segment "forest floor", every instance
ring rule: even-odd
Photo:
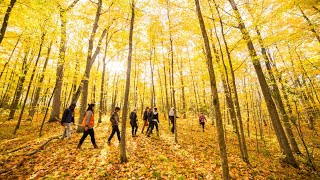
[[[16,121],[1,121],[0,132],[0,179],[117,179],[221,179],[221,169],[216,132],[216,128],[208,122],[203,133],[195,117],[191,117],[188,119],[178,119],[178,136],[179,144],[174,143],[174,135],[170,132],[167,121],[162,120],[160,126],[160,139],[154,134],[149,138],[141,132],[142,123],[139,119],[138,137],[131,137],[131,127],[127,121],[127,127],[126,142],[128,162],[124,164],[119,163],[120,157],[119,153],[120,145],[115,135],[109,146],[107,143],[107,139],[111,132],[110,122],[107,117],[103,119],[103,122],[95,127],[95,135],[99,149],[93,149],[89,136],[82,146],[82,150],[77,150],[76,147],[82,134],[73,133],[71,139],[51,139],[61,135],[63,128],[57,123],[46,123],[44,127],[43,136],[38,139],[38,134],[41,118],[32,122],[23,122],[15,137],[12,134]],[[230,176],[234,179],[320,179],[320,173],[313,171],[308,167],[304,156],[295,156],[301,168],[297,169],[280,162],[281,158],[276,140],[265,131],[265,141],[258,141],[259,153],[256,149],[256,143],[254,133],[250,137],[246,137],[251,165],[244,163],[239,156],[238,143],[232,131],[231,126],[227,125],[227,146]],[[314,136],[311,143],[318,144],[312,151],[316,168],[320,169],[319,147],[320,143],[319,136]],[[40,148],[45,142],[46,144]]]

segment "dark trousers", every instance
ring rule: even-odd
[[[152,130],[151,129],[153,121],[151,121],[153,120],[149,121],[149,126],[148,126],[146,134],[148,134],[148,133],[150,130],[152,134]]]
[[[200,123],[202,126],[204,132],[204,128],[205,122],[200,122]]]
[[[158,122],[154,121],[150,121],[152,122],[151,125],[152,123],[151,129],[151,133],[154,128],[154,125],[156,127],[156,131],[159,131],[158,126]]]
[[[131,122],[130,125],[131,123],[132,131],[132,136],[136,135],[136,134],[138,127],[137,123],[135,122]]]
[[[87,129],[89,130],[83,132],[83,135],[81,139],[80,140],[79,144],[82,145],[82,144],[88,135],[90,135],[92,144],[95,145],[96,143],[95,142],[94,131],[92,127],[91,129]]]
[[[121,140],[120,137],[120,132],[118,126],[119,125],[116,125],[112,126],[112,132],[109,138],[108,139],[109,143],[113,137],[116,132],[117,134],[118,140],[120,141]]]
[[[175,116],[169,116],[169,118],[172,124],[171,132],[174,133],[175,128],[174,117]]]

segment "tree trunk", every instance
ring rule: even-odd
[[[122,125],[121,132],[122,138],[121,136],[120,155],[120,159],[121,163],[127,162],[126,149],[126,126],[127,114],[129,103],[129,98],[130,80],[131,68],[132,48],[133,31],[134,25],[135,11],[135,7],[134,0],[131,3],[131,18],[130,25],[129,44],[129,49],[128,56],[127,69],[126,84],[124,101],[124,105],[122,113]]]
[[[108,38],[109,40],[109,32],[108,30],[106,37],[106,41],[104,54],[103,61],[103,68],[101,84],[100,91],[100,104],[99,117],[99,121],[97,122],[101,123],[102,121],[102,114],[104,109],[104,105],[103,101],[105,97],[104,96],[105,77],[106,69],[106,59],[108,47],[109,42]]]
[[[43,43],[44,43],[45,33],[42,33],[40,45],[39,50],[36,61],[35,62],[29,83],[25,97],[22,107],[20,115],[18,121],[14,130],[14,134],[16,134],[16,131],[19,129],[21,122],[25,107],[27,101],[31,86],[33,79],[34,78],[38,63],[41,55]]]
[[[87,57],[86,68],[84,76],[77,91],[78,94],[79,92],[79,97],[82,89],[80,116],[78,121],[78,125],[77,132],[81,132],[82,130],[82,126],[80,126],[82,122],[82,118],[84,115],[86,110],[87,104],[87,100],[89,84],[90,72],[94,62],[96,58],[100,52],[102,41],[106,33],[107,29],[104,29],[101,35],[94,53],[92,53],[93,49],[93,43],[98,27],[98,23],[101,15],[102,5],[102,0],[99,0],[98,5],[97,11],[96,12],[95,19],[89,41],[89,45]],[[74,103],[77,102],[77,98],[73,100]]]
[[[57,117],[59,119],[60,114],[61,100],[61,94],[63,82],[64,70],[65,57],[66,49],[66,42],[67,34],[66,30],[67,22],[67,11],[68,11],[74,7],[75,5],[79,0],[74,0],[72,4],[66,9],[63,9],[59,4],[60,10],[60,22],[61,20],[60,27],[61,34],[60,39],[59,52],[59,56],[57,65],[56,78],[57,85],[55,89],[54,88],[55,91],[53,97],[52,110],[50,115],[49,122],[57,121]]]
[[[235,95],[230,97],[234,97],[233,99],[237,117],[239,124],[240,128],[241,142],[241,146],[243,154],[243,161],[249,163],[249,158],[247,150],[246,142],[245,140],[243,126],[241,113],[239,101],[236,84],[235,83],[235,76],[231,59],[231,57],[227,41],[226,40],[224,30],[224,26],[223,22],[221,18],[220,12],[215,0],[213,0],[216,10],[218,14],[220,24],[220,28],[222,37],[224,43],[227,56],[229,64],[231,76],[231,84],[229,87],[229,89],[231,93],[232,96],[232,94]]]
[[[228,166],[227,153],[224,135],[224,133],[221,114],[219,100],[218,93],[216,85],[215,74],[213,67],[212,61],[212,57],[209,40],[206,30],[200,7],[199,0],[195,0],[196,10],[198,17],[201,30],[205,46],[206,55],[208,70],[210,76],[211,92],[213,96],[213,103],[215,107],[216,117],[217,129],[218,139],[220,151],[220,157],[222,169],[222,178],[225,179],[230,179],[229,170]]]
[[[199,111],[199,106],[197,92],[196,84],[195,83],[193,69],[192,71],[193,67],[191,65],[191,59],[190,61],[189,50],[188,53],[188,58],[189,66],[191,74],[193,88],[195,99],[195,101],[197,109],[196,108],[198,114],[200,110]]]
[[[300,154],[301,154],[292,131],[291,126],[289,122],[288,116],[284,106],[283,102],[281,98],[280,91],[277,84],[275,77],[273,73],[269,58],[268,58],[266,49],[263,42],[260,32],[258,28],[259,27],[255,27],[256,32],[258,36],[258,40],[260,45],[262,54],[265,61],[266,66],[269,77],[271,81],[272,91],[273,91],[271,95],[272,95],[279,110],[283,121],[285,126],[285,130],[291,146],[291,148],[295,153]]]
[[[6,68],[6,67],[9,63],[10,62],[14,52],[15,52],[15,50],[20,40],[21,36],[20,35],[10,55],[8,60],[6,62],[3,67],[3,69],[0,74],[0,80],[2,76]]]
[[[35,95],[31,103],[31,106],[29,111],[29,115],[28,119],[31,120],[32,120],[34,115],[36,111],[36,107],[38,103],[40,96],[41,87],[39,86],[37,86],[35,91]],[[39,85],[42,85],[43,83],[44,78],[46,69],[50,55],[51,50],[53,42],[51,41],[50,45],[49,46],[47,54],[44,65],[42,71],[41,76],[39,80]]]
[[[298,4],[298,7],[303,17],[307,22],[311,32],[314,34],[320,44],[320,37],[318,33],[317,34],[315,27],[317,27],[313,24],[312,23],[308,17],[306,15],[300,6]]]
[[[269,87],[268,86],[264,75],[262,69],[261,65],[258,58],[257,54],[250,37],[249,33],[246,28],[241,16],[237,8],[237,6],[234,0],[229,0],[230,3],[233,9],[239,24],[239,27],[243,36],[243,39],[246,41],[248,49],[250,53],[251,60],[255,69],[264,97],[272,122],[278,141],[281,148],[286,156],[286,161],[290,164],[295,167],[298,167],[289,145],[288,140],[286,136],[280,121],[279,116],[272,98]]]
[[[187,112],[186,105],[185,90],[184,78],[182,77],[184,76],[183,73],[183,66],[182,59],[181,57],[179,69],[180,75],[181,84],[182,88],[181,87],[182,93],[182,112],[181,112],[183,115],[184,120],[186,117],[186,110]]]
[[[27,74],[29,68],[27,64],[27,60],[29,55],[30,49],[28,49],[25,53],[25,55],[22,64],[22,74],[19,78],[18,83],[13,100],[10,107],[10,112],[8,120],[9,119],[13,119],[14,117],[15,112],[17,109],[18,103],[21,97],[22,93],[23,84],[26,78],[26,74]]]
[[[11,11],[12,11],[12,9],[14,6],[16,2],[16,0],[11,0],[9,5],[6,11],[6,13],[3,20],[2,26],[0,32],[0,45],[5,35],[9,19]]]

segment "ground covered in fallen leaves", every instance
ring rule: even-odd
[[[170,131],[167,121],[162,118],[160,126],[160,139],[154,134],[149,138],[141,133],[142,121],[139,122],[138,137],[131,137],[131,128],[128,122],[126,140],[128,163],[119,164],[120,154],[120,145],[115,135],[111,144],[107,145],[107,139],[111,132],[110,122],[106,116],[103,122],[95,127],[95,135],[99,149],[93,149],[89,136],[85,141],[80,151],[76,147],[82,134],[78,134],[73,131],[72,138],[62,140],[57,138],[62,132],[62,127],[57,123],[46,123],[42,138],[38,138],[40,124],[36,119],[32,122],[24,121],[16,136],[11,135],[16,121],[2,121],[0,132],[0,179],[117,179],[221,179],[221,171],[219,153],[215,127],[211,123],[206,123],[205,132],[201,129],[196,117],[191,116],[187,119],[178,119],[178,145],[174,141],[174,136]],[[258,150],[253,131],[250,137],[246,136],[251,165],[244,163],[239,156],[239,150],[236,138],[232,131],[231,126],[227,125],[227,138],[226,136],[230,176],[234,179],[319,179],[320,175],[318,171],[313,171],[308,167],[304,156],[296,156],[300,169],[294,168],[282,163],[277,142],[272,134],[268,135],[268,129],[265,130],[264,141],[258,140]],[[316,168],[319,169],[319,136],[315,135],[313,140],[308,143],[318,144],[312,147],[312,151]]]

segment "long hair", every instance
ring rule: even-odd
[[[93,112],[91,113],[94,113],[93,106],[94,108],[95,104],[88,104],[87,112],[88,110],[89,112],[89,110]]]

